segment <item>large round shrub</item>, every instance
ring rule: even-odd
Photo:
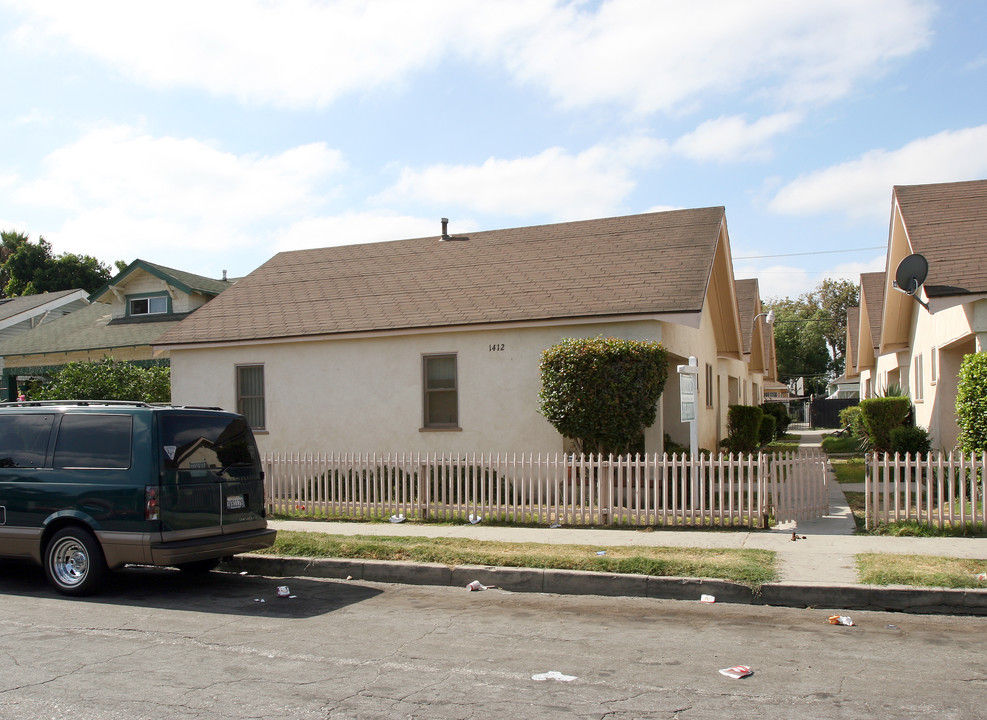
[[[965,452],[978,454],[987,450],[987,351],[964,356],[960,369],[956,403],[957,420],[961,431],[959,441],[960,446]]]

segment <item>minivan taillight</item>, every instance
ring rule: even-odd
[[[160,515],[159,510],[158,486],[146,486],[145,491],[145,520],[158,520]]]

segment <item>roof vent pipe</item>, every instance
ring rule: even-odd
[[[441,218],[441,240],[444,241],[450,240],[450,237],[448,233],[448,225],[449,221],[448,218]]]
[[[225,282],[227,281],[227,270],[225,269],[223,270],[222,271],[222,281]]]

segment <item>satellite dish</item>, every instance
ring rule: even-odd
[[[914,296],[927,277],[929,266],[925,257],[920,254],[912,254],[903,259],[898,265],[895,276],[895,287],[906,294]]]

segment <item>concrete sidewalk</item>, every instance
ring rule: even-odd
[[[859,582],[854,555],[868,553],[909,554],[982,559],[987,572],[987,538],[920,538],[853,535],[856,525],[842,489],[830,470],[828,514],[810,522],[784,524],[766,531],[734,531],[650,530],[528,527],[500,527],[468,524],[452,525],[292,521],[271,521],[274,529],[354,535],[464,538],[504,542],[586,545],[599,548],[628,546],[709,548],[757,548],[777,552],[781,581],[764,587],[754,596],[744,587],[718,581],[653,578],[585,573],[567,585],[557,579],[569,571],[554,571],[547,587],[544,580],[552,571],[514,570],[525,586],[514,589],[581,588],[573,591],[600,591],[604,594],[646,594],[658,597],[698,597],[700,591],[738,602],[757,602],[759,597],[772,604],[987,614],[987,590],[938,590],[865,586]],[[357,567],[379,579],[381,574],[395,576],[395,581],[412,582],[425,575],[433,579],[446,576],[439,568],[402,570],[397,562],[372,564],[341,561],[325,561],[334,567],[318,571],[332,577],[355,577]],[[472,569],[472,575],[486,577],[480,582],[506,588],[505,577],[513,570]],[[802,432],[800,446],[820,445],[823,434],[816,432]],[[319,562],[303,560],[301,565],[279,564],[282,573],[290,567],[314,572]],[[246,569],[260,571],[261,555],[237,560]],[[457,582],[457,569],[447,569],[451,585]],[[270,571],[276,566],[269,561],[261,564]],[[541,586],[532,578],[541,576]]]

